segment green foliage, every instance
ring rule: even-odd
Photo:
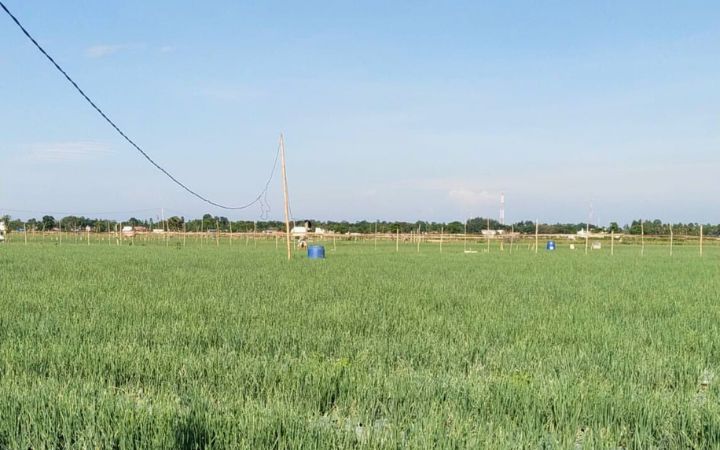
[[[606,250],[589,255],[562,249],[535,255],[524,241],[501,253],[495,245],[490,253],[463,254],[463,245],[446,243],[441,255],[437,244],[402,244],[398,254],[393,243],[367,244],[344,241],[322,261],[310,261],[298,253],[290,263],[273,240],[204,246],[191,237],[184,248],[176,237],[172,243],[136,240],[134,246],[75,243],[68,237],[62,245],[51,241],[0,246],[0,448],[513,448],[717,448],[720,444],[720,311],[717,307],[719,248],[708,248],[702,259],[693,248],[678,247],[670,259],[665,247],[648,245],[642,259],[636,247],[618,245],[612,258]]]

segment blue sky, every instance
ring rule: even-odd
[[[3,0],[40,42],[117,123],[153,157],[192,188],[223,204],[243,204],[255,197],[269,174],[281,130],[286,135],[291,202],[294,216],[323,219],[454,220],[472,216],[498,216],[499,192],[506,192],[507,221],[538,218],[543,221],[586,221],[591,203],[595,222],[629,221],[635,218],[719,222],[720,119],[720,4],[716,1],[622,1],[366,2],[186,1],[63,2]],[[206,212],[241,219],[260,219],[260,208],[228,213],[197,201],[171,183],[112,131],[35,49],[4,14],[0,19],[0,210],[71,211],[81,214],[161,208],[190,217]],[[269,196],[272,218],[282,218],[280,178],[274,179]],[[137,212],[136,216],[151,217],[157,213]]]

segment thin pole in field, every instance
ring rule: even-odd
[[[279,235],[275,234],[275,247],[277,251],[278,248],[278,236]]]
[[[254,220],[253,233],[253,237],[254,247],[257,247],[257,238],[256,233],[257,225],[255,221]]]
[[[232,227],[232,221],[229,221],[229,244],[232,245],[233,232]]]
[[[161,226],[163,230],[163,237],[166,241],[167,239],[167,235],[168,231],[167,228],[167,224],[165,220],[164,213],[164,207],[161,207]]]
[[[644,222],[641,218],[641,256],[644,256]]]
[[[418,225],[417,236],[417,251],[419,254],[420,250],[420,225]]]
[[[112,232],[110,227],[110,223],[111,222],[107,221],[108,239],[108,244],[111,245],[112,237]]]
[[[282,132],[280,135],[281,160],[284,200],[284,207],[286,231],[287,255],[288,260],[291,260],[292,256],[291,249],[290,223],[289,202],[288,188],[286,168],[284,138]]]
[[[536,218],[535,238],[535,251],[536,255],[538,253],[539,239],[539,222]]]
[[[186,245],[186,241],[187,233],[186,228],[186,224],[183,220],[183,247],[187,246]]]
[[[333,234],[333,250],[336,251],[336,237],[334,233]]]
[[[377,220],[375,224],[374,239],[374,248],[376,251],[377,247]]]
[[[122,229],[122,222],[120,222],[117,226],[118,234],[118,238],[116,241],[117,245],[120,246],[120,244],[123,238]]]
[[[490,226],[489,217],[486,221],[487,234],[486,238],[487,244],[487,251],[489,254],[490,250]]]
[[[396,253],[399,252],[399,232],[400,230],[398,225],[398,228],[396,230]]]
[[[670,234],[670,256],[674,255],[673,254],[673,230],[672,223],[669,224]]]
[[[589,236],[589,221],[586,225],[585,242],[585,253],[587,256],[588,252]]]
[[[611,256],[614,255],[614,230],[611,230]]]
[[[442,253],[443,249],[442,247],[443,245],[444,227],[445,226],[441,226],[440,243],[440,253]]]
[[[220,234],[219,221],[216,220],[216,246],[219,246],[220,240]]]
[[[201,221],[200,240],[200,244],[202,248],[203,245],[203,241],[204,241],[203,237],[204,233],[204,218],[202,218]]]
[[[42,239],[44,243],[45,240],[45,223],[43,222],[42,235]]]
[[[27,223],[25,223],[24,226],[24,244],[27,245]]]
[[[59,244],[62,244],[62,219],[60,219],[58,223],[59,223]]]
[[[90,231],[89,227],[86,227],[87,243],[89,246],[90,244]]]
[[[511,229],[510,246],[510,251],[509,249],[510,254],[512,254],[514,237],[514,225],[511,225]]]
[[[700,244],[699,242],[700,248],[700,255],[702,258],[703,254],[703,226],[701,223],[700,228]]]
[[[467,251],[467,218],[466,221],[464,225],[464,251]]]

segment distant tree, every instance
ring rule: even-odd
[[[458,221],[454,221],[449,223],[448,223],[445,228],[445,232],[452,234],[459,234],[464,232],[464,224]]]
[[[611,232],[617,233],[621,232],[621,229],[617,222],[611,222],[608,228],[608,231]]]
[[[166,219],[167,223],[168,230],[175,231],[177,231],[182,230],[184,222],[184,217],[173,216],[171,217]]]
[[[46,215],[42,217],[40,226],[44,228],[45,230],[49,230],[53,229],[56,225],[56,222],[53,216],[49,215]]]

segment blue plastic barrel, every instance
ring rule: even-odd
[[[324,259],[325,257],[325,250],[324,246],[314,245],[308,247],[307,254],[309,259]]]
[[[556,245],[555,241],[549,240],[551,241],[547,241],[546,248],[546,249],[550,251],[555,250],[556,246]]]

